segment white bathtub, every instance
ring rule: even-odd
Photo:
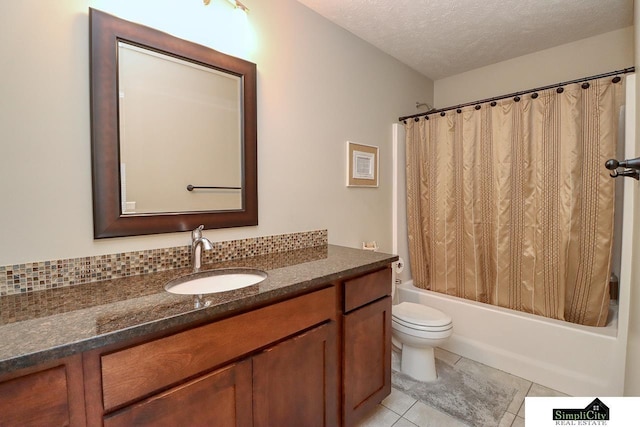
[[[413,287],[412,280],[397,286],[398,299],[422,304],[439,309],[453,318],[454,334],[442,348],[465,357],[574,396],[622,396],[624,387],[624,372],[626,340],[618,339],[617,319],[615,307],[610,316],[609,325],[601,328],[587,327],[450,296]]]

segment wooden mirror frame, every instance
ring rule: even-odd
[[[103,238],[174,232],[191,230],[202,224],[208,229],[258,225],[257,169],[257,118],[256,95],[256,65],[252,63],[135,23],[129,22],[95,9],[90,9],[91,77],[91,132],[94,238]],[[208,211],[153,214],[121,214],[119,121],[118,114],[118,41],[122,41],[241,77],[243,118],[242,129],[243,150],[242,161],[242,209],[227,211]],[[206,162],[194,155],[196,161]]]

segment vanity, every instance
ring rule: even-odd
[[[0,341],[16,340],[16,345],[0,348],[0,425],[103,425],[107,426],[158,425],[282,426],[289,425],[320,426],[353,425],[390,393],[391,333],[391,264],[396,256],[329,245],[296,251],[212,264],[205,268],[243,267],[266,270],[267,280],[245,288],[209,295],[203,308],[194,308],[193,296],[170,294],[163,289],[166,282],[189,272],[184,269],[70,287],[86,289],[57,289],[79,301],[78,307],[58,313],[0,325]],[[114,298],[109,293],[124,295]]]

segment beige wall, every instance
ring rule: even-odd
[[[205,236],[217,241],[327,228],[330,243],[357,246],[364,240],[377,240],[383,251],[391,251],[391,126],[399,116],[414,113],[416,100],[433,102],[433,82],[316,14],[294,0],[243,0],[251,10],[245,27],[230,24],[221,35],[215,31],[234,21],[223,16],[231,10],[226,1],[216,0],[206,9],[200,0],[66,0],[62,2],[3,2],[0,8],[0,29],[2,69],[0,88],[0,265],[182,245],[188,243],[188,232],[93,241],[90,148],[88,7],[95,7],[255,62],[258,70],[259,226],[206,231]],[[346,140],[380,146],[380,189],[362,189],[345,187]],[[246,41],[235,47],[229,42]]]
[[[552,84],[621,69],[633,66],[633,26],[603,34],[487,66],[438,80],[434,84],[434,100],[436,108],[441,108]]]
[[[630,291],[631,295],[628,338],[627,363],[625,379],[625,395],[632,396],[640,396],[640,267],[637,262],[632,265]],[[640,255],[640,186],[637,182],[633,182],[635,197],[635,214],[633,236],[632,259],[637,260]],[[640,70],[640,0],[634,0],[634,7],[635,68]],[[635,152],[636,156],[640,156],[640,82],[636,82],[636,131]]]

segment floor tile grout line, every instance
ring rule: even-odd
[[[401,418],[394,422],[394,425],[393,423],[392,427],[397,425],[400,420],[403,420],[409,423],[413,426],[414,426],[418,427],[419,426],[408,419],[403,417],[401,417]]]
[[[409,406],[410,407],[403,412],[404,413],[400,413],[389,407],[388,407],[382,403],[380,404],[384,407],[392,412],[401,416],[402,418],[418,401],[417,399],[411,398],[415,401]],[[395,389],[401,392],[403,392],[397,389]]]
[[[513,427],[515,424],[518,418],[521,418],[516,415],[513,420],[510,426],[511,427]]]
[[[522,399],[521,403],[518,407],[515,413],[510,411],[509,411],[508,407],[505,413],[509,413],[516,416],[517,417],[520,410],[524,404],[525,400],[533,385],[533,382],[526,380],[530,383]],[[511,402],[513,402],[516,398],[518,394],[519,393],[516,393],[513,398]]]
[[[408,413],[411,409],[412,408],[420,401],[416,399],[415,400],[413,403],[401,416],[404,417],[404,415]]]
[[[519,408],[518,407],[518,412],[515,414],[517,419],[518,415],[525,404],[526,398],[529,394],[532,388],[534,383],[532,382],[531,382],[526,392],[522,402]]]

